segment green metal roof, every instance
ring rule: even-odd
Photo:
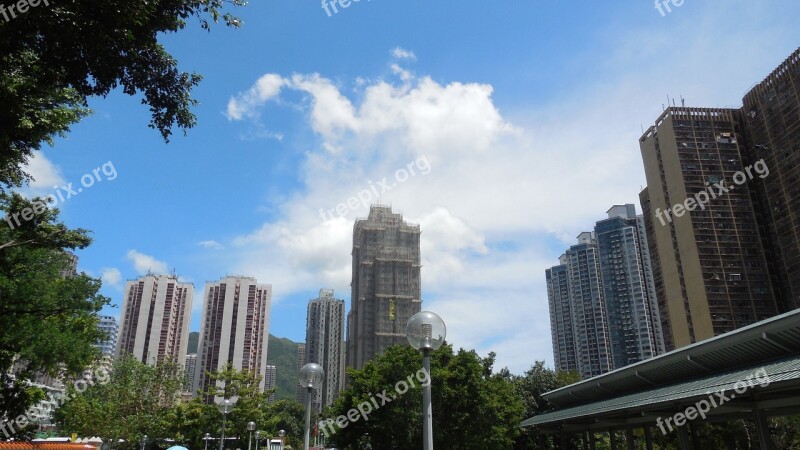
[[[633,413],[641,416],[657,405],[685,403],[690,399],[706,395],[705,390],[718,391],[734,384],[761,367],[765,367],[776,384],[785,383],[800,387],[800,325],[800,309],[737,330],[587,380],[546,393],[542,396],[558,409],[552,412],[533,417],[523,422],[521,426],[543,425],[594,417],[618,416]],[[747,394],[763,389],[758,387]]]
[[[710,375],[696,380],[683,382],[610,399],[602,400],[539,415],[522,422],[523,427],[556,423],[601,417],[609,413],[624,415],[638,414],[670,408],[677,405],[681,405],[677,410],[717,392],[724,392],[734,401],[736,396],[735,386],[738,382],[746,380],[757,371],[764,368],[769,378],[768,384],[762,387],[758,380],[753,380],[754,387],[750,387],[741,395],[750,398],[761,395],[769,391],[784,389],[788,386],[800,387],[800,355],[760,366],[755,366],[716,375]],[[797,398],[797,405],[800,406],[800,398]]]

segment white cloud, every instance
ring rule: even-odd
[[[208,249],[215,250],[223,250],[225,247],[220,243],[216,241],[212,240],[207,240],[203,241],[197,243],[198,246]]]
[[[459,346],[498,353],[498,365],[521,373],[539,359],[553,363],[544,272],[580,231],[589,230],[612,204],[638,203],[638,192],[645,183],[638,143],[642,124],[646,127],[659,116],[665,92],[682,93],[695,106],[737,105],[745,88],[762,78],[786,56],[774,51],[766,58],[764,48],[776,49],[787,38],[776,30],[735,34],[735,24],[709,7],[702,18],[705,34],[689,32],[696,23],[677,24],[674,30],[633,29],[608,40],[609,48],[577,57],[576,66],[594,68],[588,81],[573,84],[547,102],[502,111],[493,98],[494,86],[471,82],[439,82],[427,76],[410,76],[398,83],[358,77],[361,89],[355,100],[329,78],[319,74],[294,74],[290,79],[271,74],[271,80],[282,79],[281,87],[308,95],[308,131],[318,139],[319,149],[308,151],[300,173],[304,186],[281,203],[279,218],[233,241],[238,264],[230,271],[251,273],[274,284],[276,299],[323,286],[349,293],[353,220],[367,215],[367,208],[357,204],[343,217],[320,219],[320,209],[329,210],[385,178],[392,187],[378,198],[422,226],[424,308],[439,311],[449,325],[449,341]],[[422,156],[430,162],[430,174],[391,184],[396,171]],[[405,60],[414,53],[395,48],[391,55]],[[689,36],[675,46],[671,36]],[[267,101],[248,104],[255,110]],[[741,65],[752,56],[757,63]],[[707,36],[726,35],[722,41]]]
[[[27,196],[47,196],[55,191],[55,186],[59,187],[66,184],[60,169],[45,157],[43,151],[35,151],[29,159],[23,170],[33,177],[33,181],[27,186],[20,191]]]
[[[121,289],[122,274],[118,269],[114,268],[101,268],[101,280],[104,285],[112,287],[116,289]]]
[[[392,72],[396,74],[402,81],[406,82],[410,81],[414,78],[414,74],[410,71],[403,68],[397,64],[392,64],[391,67]]]
[[[411,51],[404,49],[400,47],[396,47],[391,51],[391,55],[396,59],[408,59],[416,61],[416,55]]]
[[[286,81],[280,76],[273,74],[267,74],[258,79],[255,84],[247,91],[229,100],[227,108],[227,116],[229,120],[240,120],[246,117],[251,118],[256,117],[256,108],[279,94]]]
[[[159,274],[168,274],[168,267],[167,263],[157,260],[155,257],[141,253],[135,250],[130,250],[127,255],[128,260],[132,262],[137,274],[144,275],[148,273]]]

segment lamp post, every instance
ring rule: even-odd
[[[208,441],[209,441],[211,436],[210,433],[205,433],[204,439],[205,441],[205,450],[208,450]]]
[[[232,404],[230,400],[224,398],[224,401],[219,405],[219,409],[222,414],[223,418],[222,423],[222,428],[220,441],[219,450],[223,450],[224,446],[225,433],[226,417],[230,412],[232,408]]]
[[[254,450],[259,450],[260,435],[260,431],[258,429],[255,433],[256,439],[256,449]]]
[[[304,450],[309,450],[310,425],[311,401],[313,390],[317,388],[322,382],[324,374],[324,371],[320,365],[315,363],[308,363],[300,370],[299,377],[299,384],[307,390],[304,443]]]
[[[280,439],[281,443],[281,450],[283,449],[284,445],[285,430],[281,430],[283,429],[279,430],[278,435]]]
[[[253,431],[255,430],[256,426],[255,422],[251,421],[247,423],[247,428],[249,432],[248,449],[249,450],[251,450],[252,439],[253,435]]]
[[[425,311],[415,314],[408,322],[406,328],[407,339],[412,347],[422,352],[423,358],[423,367],[431,381],[427,386],[423,386],[423,450],[433,450],[432,415],[432,398],[431,389],[432,379],[430,375],[430,353],[440,347],[444,342],[446,335],[446,327],[443,320],[435,313]]]
[[[146,442],[148,438],[147,434],[142,437],[141,446],[141,450],[144,450],[145,448]]]

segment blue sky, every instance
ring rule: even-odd
[[[783,61],[800,44],[799,5],[796,1],[687,0],[663,18],[650,0],[566,3],[562,2],[362,0],[329,17],[317,1],[255,0],[237,12],[245,24],[239,31],[218,27],[208,34],[195,26],[163,39],[184,70],[201,73],[206,78],[196,90],[198,125],[185,136],[178,134],[166,145],[148,125],[148,110],[135,98],[118,93],[90,102],[95,112],[31,162],[30,169],[38,180],[27,191],[46,194],[110,162],[118,176],[100,181],[59,205],[67,225],[93,230],[94,244],[80,253],[80,269],[104,279],[103,293],[121,306],[123,282],[149,270],[173,270],[196,285],[192,330],[198,330],[204,283],[231,274],[251,275],[274,286],[271,333],[298,341],[304,338],[306,303],[322,288],[333,288],[349,305],[350,251],[353,220],[368,213],[361,203],[341,208],[345,215],[320,217],[320,209],[331,210],[386,178],[389,189],[379,198],[422,227],[424,308],[440,313],[449,326],[449,340],[457,346],[498,353],[498,364],[520,373],[539,360],[552,361],[544,272],[581,231],[590,229],[614,203],[638,203],[638,192],[645,183],[638,146],[640,132],[657,118],[669,96],[685,98],[690,106],[738,106],[745,91]]]

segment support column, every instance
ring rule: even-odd
[[[768,422],[763,410],[761,410],[756,407],[753,412],[754,420],[757,428],[757,432],[760,448],[762,450],[774,450],[775,446],[771,436],[771,433],[769,429]]]
[[[635,441],[635,439],[632,428],[628,427],[627,429],[626,427],[625,433],[626,441],[628,450],[636,450]]]
[[[549,446],[549,439],[542,433],[541,432],[538,436],[539,445],[543,448],[548,448]]]
[[[653,439],[652,437],[651,430],[648,426],[643,428],[644,432],[644,436],[647,450],[653,450]]]
[[[591,431],[586,431],[584,435],[585,448],[588,450],[596,450],[595,432]]]
[[[681,450],[695,450],[689,436],[688,430],[686,426],[682,426],[677,428],[680,444]]]
[[[617,446],[616,431],[612,430],[610,431],[609,432],[610,438],[610,442],[611,450],[617,450]]]

